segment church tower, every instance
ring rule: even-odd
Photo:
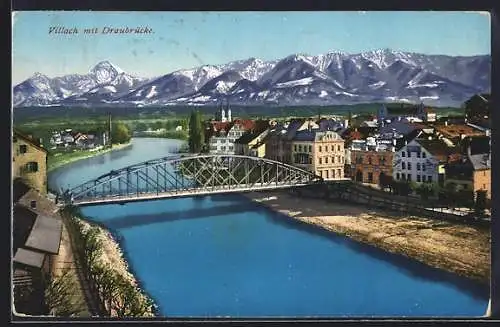
[[[231,122],[232,121],[232,117],[231,114],[232,116],[231,110],[229,106],[229,102],[226,98],[226,107],[227,117],[227,121]]]

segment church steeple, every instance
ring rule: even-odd
[[[231,114],[231,110],[230,108],[228,99],[226,99],[226,109],[227,117],[227,121],[231,122],[232,120]]]

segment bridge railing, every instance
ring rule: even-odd
[[[72,200],[126,196],[138,196],[142,194],[155,194],[173,192],[196,192],[200,190],[207,192],[214,190],[253,187],[261,187],[273,185],[314,183],[323,180],[318,176],[300,168],[263,158],[235,155],[196,155],[167,157],[142,163],[116,170],[73,188],[66,199]]]

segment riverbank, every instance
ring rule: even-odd
[[[486,229],[417,217],[398,217],[379,210],[369,210],[365,207],[327,201],[319,199],[299,198],[284,191],[271,191],[267,192],[245,193],[246,197],[271,209],[303,222],[319,227],[390,252],[404,255],[433,267],[441,269],[476,280],[484,284],[489,284],[491,267],[490,260],[490,232]]]
[[[140,290],[138,283],[134,275],[130,272],[129,267],[124,257],[121,249],[118,243],[110,232],[104,228],[98,225],[90,223],[84,220],[80,220],[83,226],[83,231],[86,231],[93,227],[98,228],[99,232],[97,237],[100,241],[102,245],[102,252],[97,260],[103,267],[107,267],[113,270],[137,290],[138,299],[141,304],[138,306],[147,306],[148,308],[142,317],[155,317],[154,306],[151,299]]]
[[[47,165],[47,173],[55,169],[60,167],[80,160],[89,158],[104,154],[112,151],[119,150],[126,148],[132,145],[132,142],[121,144],[115,144],[110,148],[94,151],[78,151],[65,154],[61,154],[55,157],[49,158]]]

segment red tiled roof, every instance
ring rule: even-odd
[[[246,119],[247,120],[240,119],[236,119],[234,122],[234,124],[239,124],[244,130],[248,130],[253,128],[255,124],[256,123],[252,120]]]

